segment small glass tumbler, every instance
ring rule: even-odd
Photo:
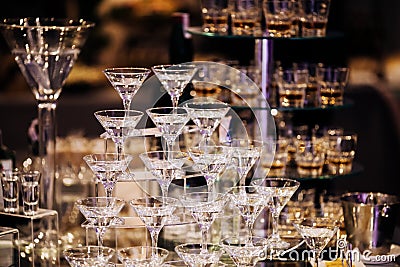
[[[279,99],[281,107],[302,108],[304,107],[305,95],[306,90],[308,81],[308,70],[302,70],[288,69],[278,72],[278,78],[277,82],[279,90]]]
[[[293,33],[293,22],[295,19],[295,6],[293,0],[263,0],[263,9],[265,17],[266,28],[268,36],[273,37],[291,37]]]
[[[295,159],[297,166],[297,170],[298,174],[302,177],[314,177],[321,176],[323,171],[323,167],[325,160],[325,151],[322,138],[321,140],[304,140],[298,141],[296,154]]]
[[[231,13],[232,27],[232,34],[237,35],[261,35],[261,19],[262,9],[260,5],[260,0],[229,0],[229,9]]]
[[[20,183],[22,196],[23,206],[23,213],[28,216],[34,215],[38,212],[39,206],[40,187],[40,183],[41,173],[38,171],[29,171],[27,172],[22,172],[20,175]]]
[[[20,172],[12,171],[3,171],[1,174],[1,178],[3,198],[4,212],[11,213],[18,213],[19,209],[19,180]]]
[[[302,23],[302,33],[303,37],[322,37],[326,36],[326,32],[328,21],[329,12],[330,6],[330,0],[302,0],[302,16],[303,14]]]
[[[320,100],[321,106],[339,106],[343,105],[344,93],[345,88],[347,85],[349,77],[349,68],[345,67],[331,67],[321,67],[317,69],[317,80],[320,93]]]
[[[202,31],[210,33],[227,34],[228,30],[228,19],[229,15],[228,6],[228,0],[201,0],[201,7],[203,23],[202,26]]]
[[[329,136],[327,155],[327,160],[328,170],[330,174],[337,175],[346,174],[351,172],[353,160],[355,156],[356,149],[357,143],[357,135],[352,133],[347,134]]]
[[[270,177],[282,177],[285,175],[288,158],[288,152],[289,140],[285,138],[279,138],[279,139],[275,141],[275,151],[274,158],[271,165],[270,170],[268,173],[269,178]]]

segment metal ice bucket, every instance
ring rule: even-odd
[[[344,224],[348,242],[352,243],[353,248],[358,248],[362,252],[369,250],[374,255],[380,255],[389,253],[393,237],[394,231],[400,215],[400,200],[397,196],[380,193],[373,193],[354,192],[341,195],[342,208],[343,206]]]

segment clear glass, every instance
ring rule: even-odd
[[[127,247],[117,250],[117,256],[120,262],[122,262],[124,266],[161,266],[169,255],[169,251],[165,249],[160,247],[146,246],[133,246],[131,247]]]
[[[38,136],[39,150],[38,154],[41,159],[42,186],[40,199],[42,208],[53,209],[56,165],[55,159],[56,155],[56,106],[64,84],[91,30],[95,24],[81,19],[80,20],[45,18],[13,18],[11,19],[4,19],[0,24],[0,29],[23,75],[31,89],[37,101],[39,134]]]
[[[207,244],[186,243],[182,244],[176,246],[174,250],[178,255],[187,265],[191,267],[206,266],[218,266],[219,261],[224,251],[220,245],[216,244],[207,243]]]
[[[249,242],[250,238],[246,236],[232,237],[224,237],[220,242],[223,248],[227,253],[233,261],[237,267],[253,267],[261,260],[263,260],[263,255],[266,256],[265,252],[267,247],[266,244],[267,239],[263,237],[251,236],[251,242]]]
[[[83,246],[81,247],[76,247],[68,248],[63,251],[63,255],[71,267],[92,266],[107,266],[111,259],[115,254],[115,250],[111,248],[102,246]]]

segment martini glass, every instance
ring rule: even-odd
[[[218,266],[219,261],[224,251],[220,245],[218,244],[207,243],[207,244],[188,243],[184,243],[176,246],[174,250],[178,255],[187,265],[191,267],[208,266]]]
[[[81,247],[75,247],[66,249],[63,251],[63,255],[70,265],[72,267],[100,266],[108,266],[108,264],[111,259],[115,254],[115,250],[111,248],[102,246],[83,246]]]
[[[216,100],[205,98],[200,98],[184,104],[188,111],[191,119],[199,129],[204,141],[206,145],[210,142],[212,134],[220,123],[222,118],[227,114],[230,109],[229,105],[223,102]]]
[[[146,68],[122,67],[117,68],[106,68],[103,72],[119,95],[123,102],[124,109],[129,111],[131,104],[132,100],[135,95],[142,85],[145,79],[147,78],[151,71],[150,69]]]
[[[50,18],[14,18],[10,19],[4,19],[0,24],[0,29],[23,75],[31,89],[37,101],[38,111],[38,126],[39,130],[38,141],[39,146],[38,155],[40,157],[42,177],[40,203],[42,208],[52,209],[54,202],[54,194],[56,163],[55,164],[56,148],[56,106],[65,81],[69,74],[94,24],[83,20],[58,19]]]
[[[86,197],[88,198],[79,199],[75,202],[80,211],[84,216],[88,222],[91,227],[92,225],[95,229],[98,243],[98,246],[103,246],[103,238],[106,231],[111,225],[120,223],[120,218],[117,217],[118,213],[121,211],[125,204],[125,201],[121,199],[113,197]]]
[[[133,247],[128,247],[117,250],[117,256],[120,261],[127,267],[135,266],[139,266],[146,267],[144,266],[153,267],[162,266],[165,259],[169,256],[169,251],[165,249],[160,247],[144,246],[131,246]]]
[[[117,181],[120,176],[120,173],[126,170],[133,157],[131,155],[125,154],[119,155],[115,153],[96,153],[92,154],[86,155],[83,158],[84,160],[96,176],[101,183],[103,184],[105,191],[107,197],[112,197],[114,188]]]
[[[196,65],[186,64],[177,64],[175,65],[156,65],[151,68],[164,88],[168,93],[170,95],[173,107],[178,107],[179,98],[182,94],[184,89],[193,77],[197,70]]]
[[[155,196],[145,196],[143,197],[135,198],[130,201],[131,206],[145,225],[149,232],[151,237],[152,247],[157,247],[158,243],[158,237],[160,232],[166,223],[169,221],[178,205],[178,200],[174,198],[169,197]]]
[[[293,222],[293,224],[296,229],[303,238],[309,248],[312,250],[315,263],[317,267],[319,266],[319,262],[321,255],[322,250],[324,249],[330,240],[331,240],[338,230],[341,222],[333,218],[325,217],[314,217],[312,218],[305,218],[301,220]]]
[[[186,109],[181,107],[156,107],[145,110],[152,121],[161,133],[163,137],[167,144],[167,150],[172,151],[176,140],[178,136],[182,133],[183,129],[186,124],[190,119],[189,115]]]
[[[173,179],[179,179],[184,177],[185,173],[182,169],[182,167],[188,158],[188,154],[184,152],[178,151],[152,151],[148,152],[144,152],[138,155],[145,165],[156,178],[160,186],[162,193],[162,197],[167,197],[169,187]]]
[[[207,146],[200,145],[193,147],[189,148],[188,152],[191,158],[195,164],[194,168],[200,171],[204,176],[206,180],[208,188],[208,192],[214,192],[214,184],[218,177],[218,175],[224,171],[228,163],[231,159],[230,151],[227,147],[223,146],[215,146],[211,145]]]
[[[271,212],[272,220],[272,233],[268,239],[268,247],[274,250],[285,249],[289,247],[291,244],[281,239],[278,229],[278,223],[280,214],[282,210],[300,185],[300,182],[292,179],[284,178],[267,178],[263,180],[263,184],[257,187],[257,191],[262,194],[268,199],[267,206]]]
[[[215,220],[222,212],[224,208],[227,201],[223,193],[203,192],[190,192],[192,193],[187,193],[180,196],[180,200],[183,206],[189,210],[192,216],[197,223],[199,227],[202,234],[202,250],[207,251],[208,234],[211,226]]]

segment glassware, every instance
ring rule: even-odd
[[[71,267],[76,267],[97,266],[108,266],[108,264],[111,259],[115,254],[115,250],[111,248],[102,246],[83,246],[81,247],[76,247],[68,248],[63,251],[63,255]]]
[[[179,98],[182,94],[184,89],[193,77],[197,70],[196,66],[191,64],[178,64],[174,65],[156,65],[151,68],[161,83],[163,87],[168,93],[170,95],[173,107],[178,107]]]
[[[185,162],[188,158],[188,154],[184,152],[180,151],[152,151],[139,154],[140,159],[142,160],[146,167],[156,178],[160,186],[162,193],[162,197],[167,197],[169,187],[173,179],[179,179],[184,177],[185,173],[182,169]]]
[[[130,163],[133,157],[127,154],[107,153],[95,153],[93,154],[85,155],[83,158],[86,163],[97,177],[99,181],[103,184],[105,191],[107,197],[112,197],[114,188],[116,183],[119,178],[121,173],[125,171]]]
[[[162,266],[165,260],[169,256],[169,251],[165,249],[160,247],[144,246],[131,246],[133,247],[128,247],[117,250],[117,256],[120,262],[121,262],[127,267],[139,266],[146,267],[153,267]]]
[[[281,239],[278,228],[278,224],[280,213],[292,196],[296,191],[300,185],[300,182],[292,179],[284,178],[267,178],[263,180],[263,184],[257,187],[257,191],[262,194],[265,194],[265,196],[268,200],[267,205],[271,213],[272,219],[272,232],[267,242],[268,246],[273,249],[284,249],[289,247],[291,245],[289,243]]]
[[[124,206],[125,205],[125,201],[121,199],[113,197],[86,197],[88,198],[79,199],[75,202],[77,207],[84,216],[88,222],[90,226],[93,226],[96,232],[98,246],[103,246],[103,238],[106,231],[111,225],[121,222],[117,216]]]
[[[160,232],[166,223],[169,221],[178,205],[178,200],[174,198],[169,197],[155,196],[145,196],[132,199],[129,203],[134,210],[145,225],[148,230],[150,234],[152,243],[152,247],[157,247],[158,243],[158,237]]]
[[[129,111],[131,104],[132,100],[135,95],[142,85],[145,80],[148,76],[150,74],[151,70],[147,68],[123,67],[119,67],[117,68],[106,68],[103,72],[119,95],[123,102],[124,109]]]
[[[90,31],[95,24],[84,20],[59,19],[51,18],[33,18],[10,18],[2,20],[0,24],[0,29],[24,77],[31,88],[37,102],[38,112],[38,126],[39,130],[38,141],[38,154],[41,162],[42,184],[40,200],[42,208],[52,209],[54,204],[54,195],[56,164],[56,111],[57,101],[61,93],[63,85],[71,70],[87,38]]]
[[[221,193],[207,192],[193,192],[181,195],[179,199],[184,207],[189,210],[192,216],[197,223],[201,231],[202,235],[202,249],[207,251],[208,234],[211,226],[215,220],[222,212],[224,208],[227,201],[226,197]]]
[[[336,233],[339,228],[340,224],[338,220],[332,218],[324,217],[314,217],[312,218],[305,218],[301,220],[293,222],[293,224],[296,229],[305,241],[308,247],[312,250],[315,263],[316,263],[316,267],[318,267],[322,251],[333,237]]]
[[[176,246],[174,250],[178,255],[187,265],[191,267],[206,266],[217,266],[222,255],[224,251],[220,245],[216,244],[206,243],[208,244],[185,243]]]

